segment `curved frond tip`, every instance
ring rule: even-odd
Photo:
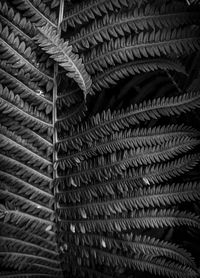
[[[43,50],[50,55],[51,58],[58,62],[60,66],[64,68],[67,72],[67,76],[74,79],[75,81],[83,91],[85,96],[90,92],[90,88],[92,83],[91,79],[89,75],[85,69],[84,65],[78,55],[72,52],[72,47],[68,43],[63,40],[54,28],[47,24],[43,27],[38,28],[39,32],[34,38]]]

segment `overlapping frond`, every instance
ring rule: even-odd
[[[36,64],[36,62],[34,58],[35,54],[30,52],[32,52],[30,47],[26,47],[26,45],[24,41],[20,41],[19,37],[15,35],[12,33],[10,34],[8,27],[4,27],[0,23],[1,37],[0,41],[1,45],[1,60],[5,60],[8,59],[7,63],[12,62],[10,63],[15,63],[12,68],[19,69],[23,68],[24,72],[24,74],[28,73],[30,74],[30,78],[34,79],[34,82],[38,80],[39,84],[46,85],[46,83],[50,80],[52,80],[52,77],[47,74],[49,73],[44,72],[44,69],[40,68],[38,64]]]
[[[52,109],[49,93],[52,89],[53,83],[52,73],[50,69],[51,63],[50,59],[36,46],[32,39],[35,33],[35,29],[29,20],[16,11],[15,9],[5,2],[1,3],[0,21],[3,35],[2,40],[2,54],[0,64],[1,78],[1,82],[8,86],[18,94],[21,94],[23,98],[25,98],[40,109],[45,109],[47,113],[50,113]],[[16,65],[13,66],[14,61],[16,61]]]
[[[90,77],[85,69],[83,62],[82,64],[82,59],[79,58],[78,55],[73,53],[72,51],[72,47],[66,42],[64,42],[63,38],[62,40],[55,29],[48,25],[43,26],[45,27],[39,28],[40,33],[36,35],[35,39],[42,49],[46,52],[51,55],[50,57],[54,59],[62,67],[67,71],[66,75],[74,79],[83,91],[86,96],[89,93],[91,85],[91,81]]]
[[[199,23],[199,7],[176,0],[174,5],[171,1],[123,0],[104,0],[72,1],[66,5],[62,24],[63,0],[18,0],[4,1],[0,3],[0,208],[0,258],[2,270],[0,276],[13,278],[38,277],[127,277],[141,271],[173,278],[198,278],[196,254],[182,242],[174,243],[170,236],[181,228],[183,232],[191,228],[196,230],[200,229],[200,219],[197,210],[193,209],[200,198],[199,178],[184,179],[184,174],[197,169],[200,160],[199,147],[200,130],[176,122],[177,117],[200,107],[199,80],[197,74],[182,85],[176,82],[177,76],[186,77],[188,73],[185,58],[200,48]],[[134,92],[129,105],[129,94],[122,90],[117,96],[112,92],[105,104],[95,104],[95,97],[101,101],[98,90],[105,99],[107,88],[117,84],[121,79],[134,76],[127,84],[127,88],[133,88]],[[86,104],[84,96],[96,92],[96,96],[89,96]],[[192,83],[188,90],[186,84]]]

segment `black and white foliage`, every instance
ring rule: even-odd
[[[0,216],[0,278],[50,277],[104,277],[137,278],[146,277],[197,278],[200,274],[199,230],[200,226],[200,177],[199,172],[200,150],[200,118],[198,114],[200,105],[200,12],[199,1],[167,0],[52,0],[0,0]]]

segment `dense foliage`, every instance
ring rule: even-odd
[[[31,277],[92,277],[149,278],[154,277],[191,278],[200,276],[200,240],[198,235],[200,227],[200,175],[199,171],[200,151],[200,117],[198,113],[200,105],[200,1],[166,0],[29,0],[0,0],[0,220],[0,277],[20,278]]]

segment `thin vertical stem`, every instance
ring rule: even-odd
[[[56,63],[54,66],[54,79],[53,96],[53,167],[54,165],[55,167],[55,163],[57,160],[57,152],[55,146],[56,146],[57,138],[57,131],[56,127],[57,117],[57,109],[56,105],[57,97],[57,80],[58,66]],[[57,169],[54,167],[53,168],[53,179],[57,178]]]
[[[54,64],[54,78],[53,97],[53,111],[52,115],[53,119],[53,181],[55,181],[58,175],[57,174],[57,167],[55,167],[57,159],[56,142],[57,144],[58,138],[57,129],[56,125],[57,119],[57,103],[58,87],[57,83],[58,69],[58,64]],[[63,19],[64,5],[64,0],[60,0],[59,17],[57,29],[58,34],[59,33],[61,33],[60,25]],[[53,189],[55,201],[54,206],[55,213],[56,212],[58,205],[55,197],[58,191],[57,184],[56,186],[54,182]],[[56,213],[55,217],[56,215],[55,221],[57,225],[58,231],[56,232],[59,232],[59,228],[58,225],[59,225],[57,213]],[[57,239],[57,244],[59,244],[58,240]]]
[[[57,142],[58,137],[57,134],[56,121],[57,123],[57,104],[56,106],[57,98],[57,93],[58,89],[57,84],[58,66],[58,64],[54,64],[54,79],[53,98],[53,129],[54,127],[53,135],[53,164],[54,168],[53,173],[53,179],[56,179],[57,177],[57,170],[55,166],[55,164],[57,160],[57,152],[55,147]],[[58,23],[57,30],[59,34],[61,32],[60,25],[63,19],[64,7],[64,0],[60,0],[59,18]]]

